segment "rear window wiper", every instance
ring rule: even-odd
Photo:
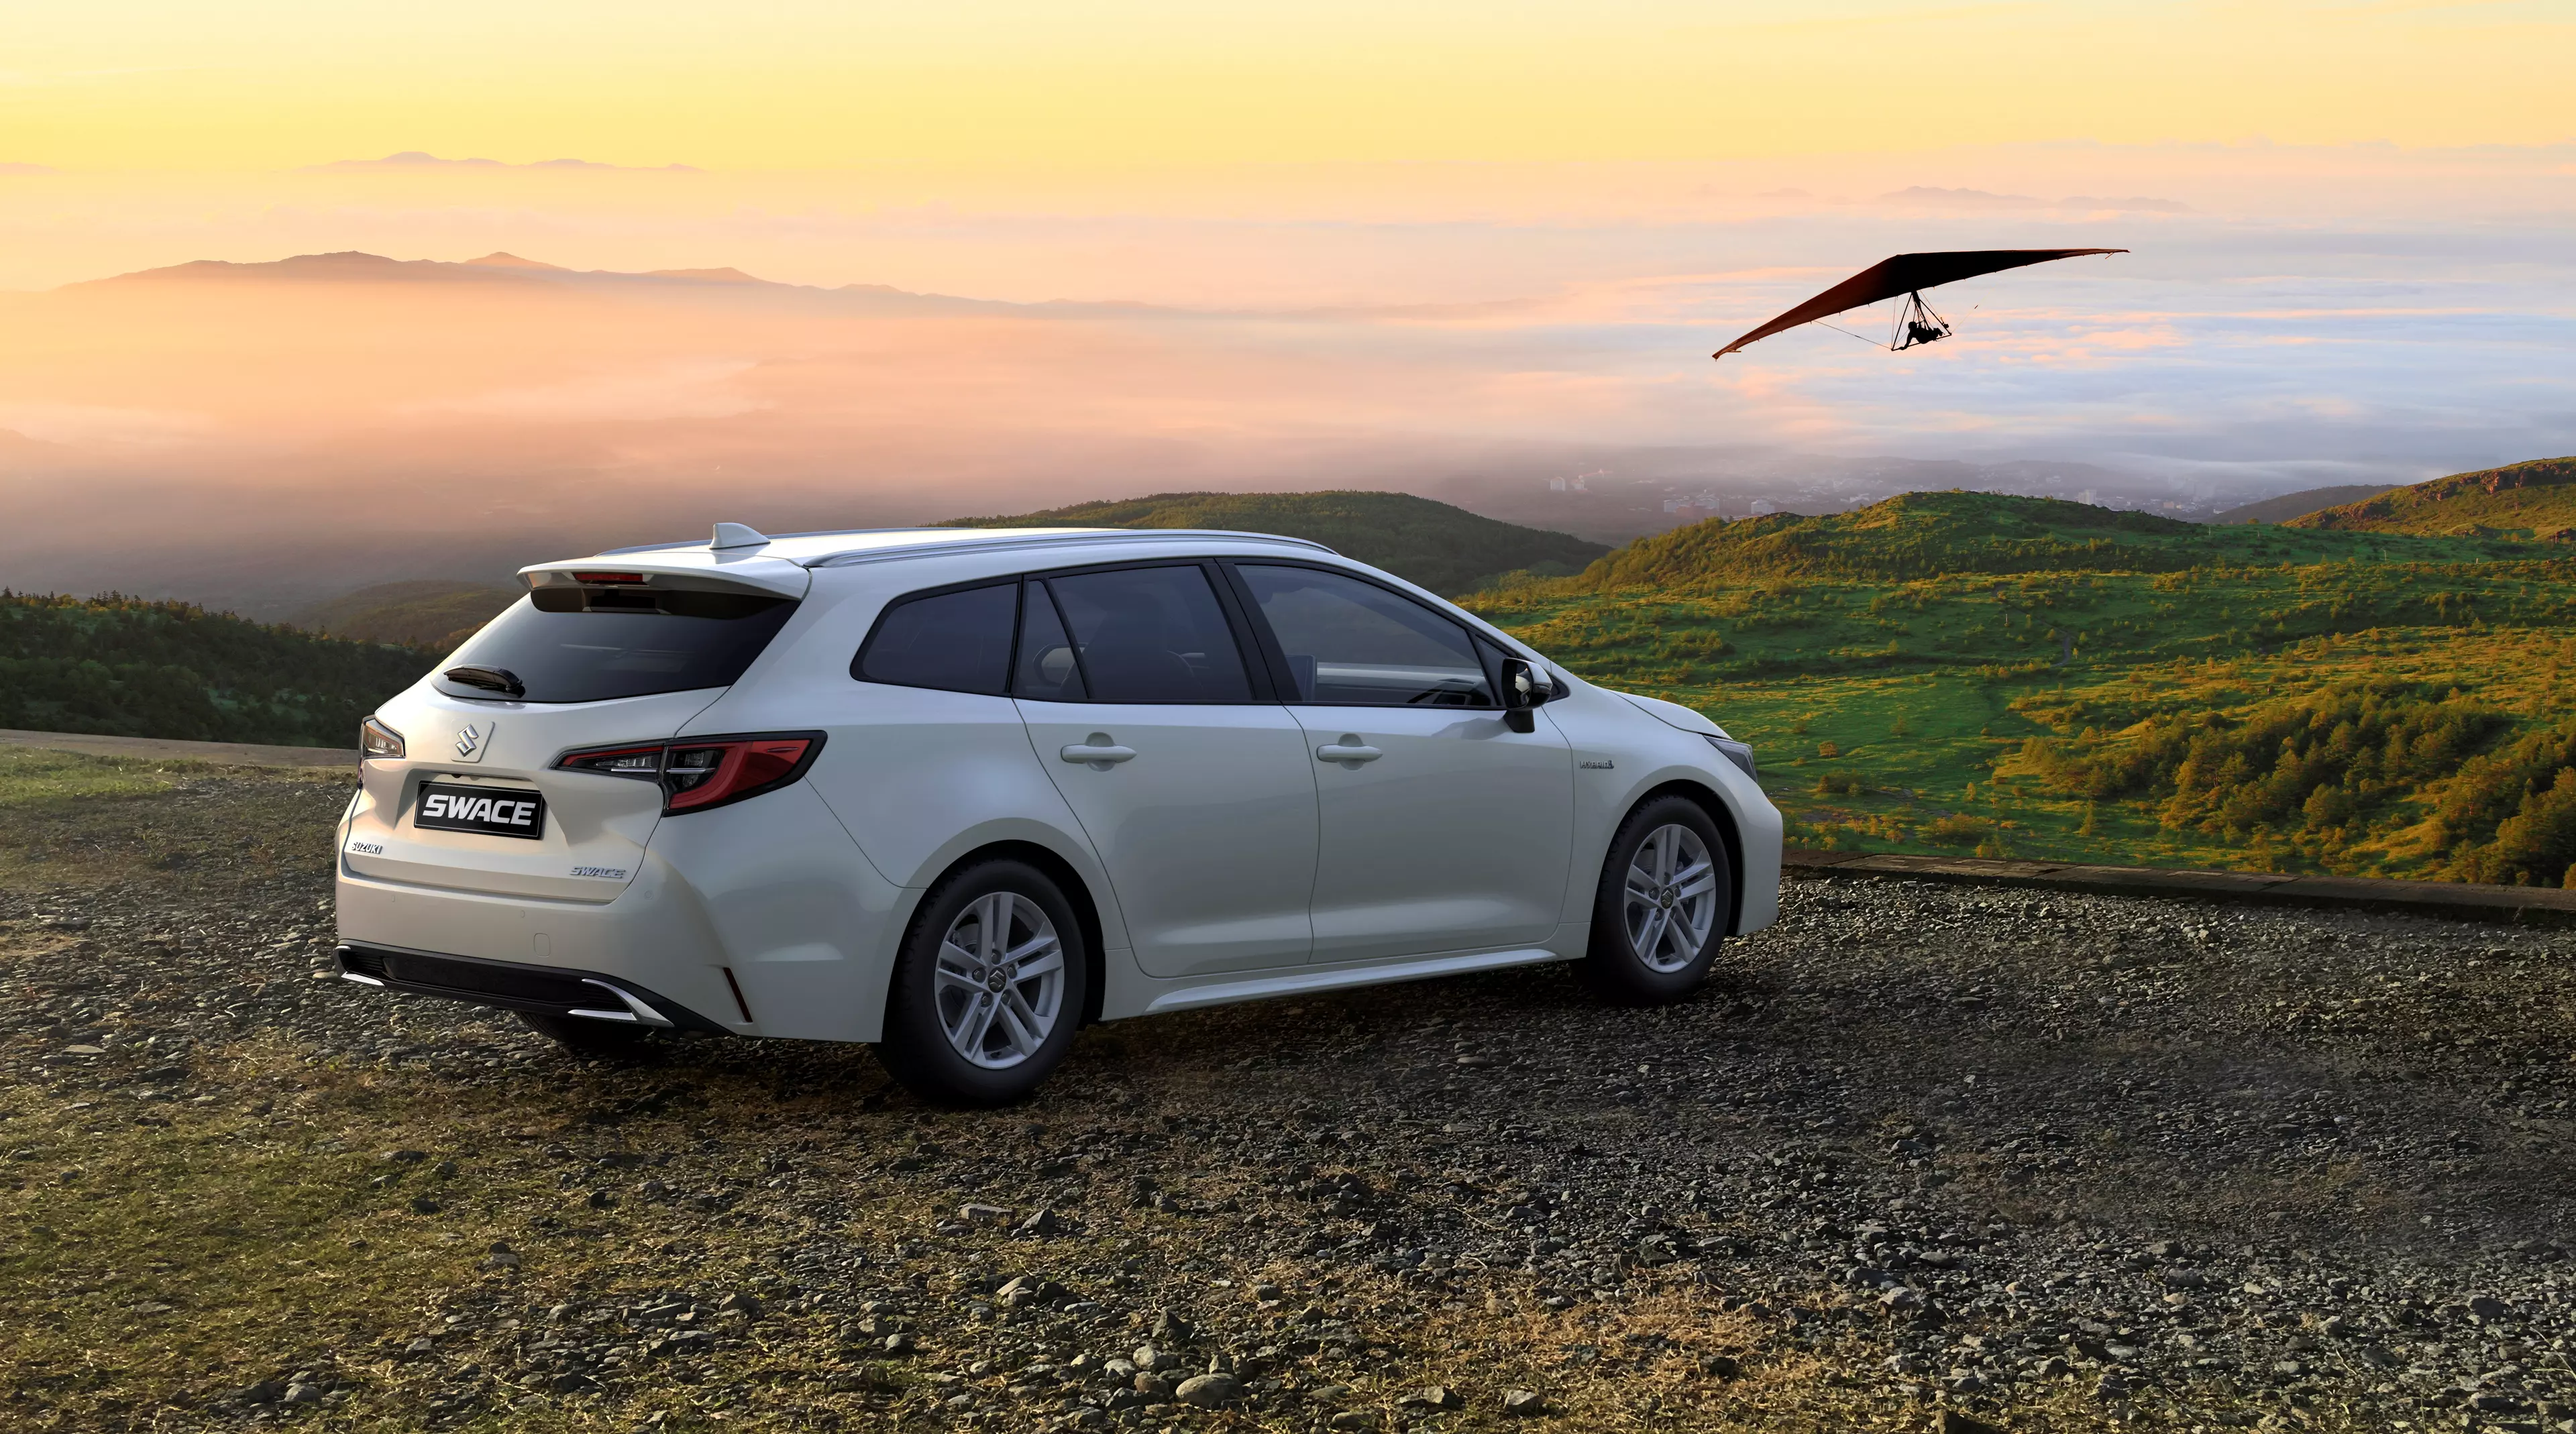
[[[526,690],[520,679],[507,669],[486,666],[464,665],[448,669],[441,675],[445,680],[498,693],[513,698],[525,697]]]

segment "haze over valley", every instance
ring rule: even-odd
[[[1174,491],[1401,490],[1608,544],[1712,516],[1840,512],[1903,492],[1968,487],[2200,518],[2296,489],[2382,487],[2576,448],[2576,379],[2565,364],[2567,156],[2544,146],[2477,159],[2348,149],[2020,146],[1894,156],[1615,166],[1365,166],[1150,174],[1011,189],[897,173],[729,175],[645,166],[368,162],[239,181],[182,215],[171,183],[37,171],[0,176],[20,229],[0,304],[0,487],[19,520],[0,529],[0,585],[184,597],[274,620],[374,580],[500,580],[525,561],[692,533],[719,517],[776,530],[916,523]],[[1715,345],[1849,269],[1899,249],[2098,242],[2135,251],[1980,280],[1931,295],[1960,328],[1949,343],[1892,355],[1815,326],[1710,364]],[[1885,316],[1862,310],[1835,323],[1873,333]],[[154,258],[113,276],[74,264]]]

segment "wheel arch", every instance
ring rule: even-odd
[[[1722,796],[1706,784],[1686,779],[1671,779],[1642,791],[1629,805],[1612,829],[1617,832],[1648,803],[1670,796],[1678,796],[1700,807],[1717,829],[1730,863],[1729,905],[1723,931],[1730,936],[1738,933],[1743,911],[1746,881],[1743,839],[1734,812]],[[1605,872],[1612,853],[1604,852]]]
[[[1073,907],[1081,936],[1086,974],[1086,991],[1079,1024],[1088,1025],[1099,1022],[1107,973],[1103,945],[1103,925],[1098,900],[1078,870],[1060,854],[1037,842],[1013,839],[991,841],[956,856],[923,889],[924,896],[960,872],[980,862],[1003,859],[1020,861],[1036,868],[1055,881]],[[908,948],[930,903],[925,899],[916,901],[906,924],[902,945]]]

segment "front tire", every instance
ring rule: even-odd
[[[1081,930],[1070,902],[1052,877],[1023,861],[996,858],[954,873],[926,896],[898,957],[889,994],[880,1059],[897,1081],[925,1102],[982,1109],[1025,1099],[1067,1055],[1086,1007],[1089,971]]]
[[[1698,804],[1678,795],[1650,799],[1624,821],[1610,844],[1600,880],[1587,956],[1576,968],[1588,986],[1604,998],[1627,1004],[1662,1004],[1682,999],[1705,983],[1724,933],[1735,883],[1731,863],[1716,824]]]

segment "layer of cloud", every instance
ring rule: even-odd
[[[2192,206],[2173,200],[2139,196],[2114,198],[2077,195],[2055,200],[1973,189],[1915,185],[1878,196],[1882,202],[1906,206],[1962,210],[2018,210],[2049,209],[2166,214],[2192,213]]]

